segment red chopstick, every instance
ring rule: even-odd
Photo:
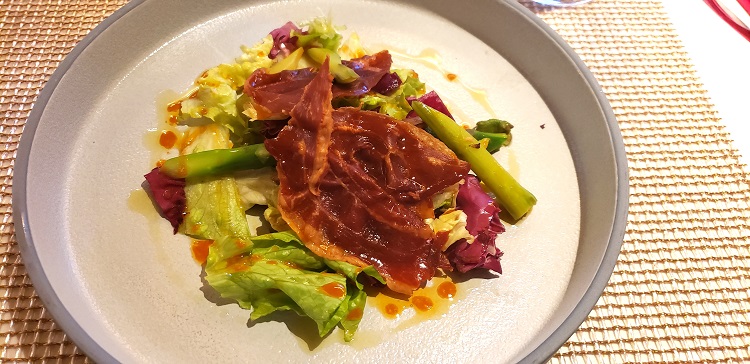
[[[715,11],[722,19],[743,36],[750,42],[750,29],[742,25],[736,20],[734,16],[726,12],[719,4],[716,0],[704,0],[705,3]],[[737,0],[742,7],[746,11],[750,14],[750,0]]]
[[[737,0],[738,2],[746,12],[750,15],[750,0]]]

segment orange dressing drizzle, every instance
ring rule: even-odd
[[[360,308],[355,308],[348,313],[346,317],[347,320],[358,320],[362,318],[363,316],[363,310]]]
[[[343,298],[346,292],[345,286],[339,283],[335,282],[331,282],[320,287],[320,291],[327,295],[331,297],[338,298]]]
[[[179,112],[181,110],[182,104],[181,106],[181,101],[176,101],[178,102],[173,102],[167,105],[167,111],[171,113]]]
[[[370,298],[369,303],[378,309],[386,318],[395,319],[406,310],[413,309],[417,315],[407,321],[412,324],[425,319],[439,316],[446,313],[448,309],[456,300],[458,290],[456,285],[447,277],[434,277],[427,287],[416,290],[411,297],[395,296],[391,293],[381,292]]]
[[[410,300],[413,306],[419,311],[426,312],[433,308],[434,305],[433,300],[425,296],[418,295],[416,296],[412,296]]]
[[[455,296],[457,292],[457,288],[455,284],[452,282],[447,281],[442,283],[437,287],[437,294],[442,298],[446,299],[451,298]]]
[[[251,266],[262,259],[262,256],[255,254],[249,256],[241,255],[235,256],[227,259],[227,270],[234,273],[244,271]]]
[[[177,135],[173,132],[169,130],[164,130],[160,135],[159,140],[159,144],[163,147],[167,149],[171,149],[175,144],[177,140]]]
[[[246,248],[247,246],[247,244],[243,241],[239,239],[236,239],[234,242],[236,247],[241,250]]]
[[[195,261],[201,265],[205,265],[208,255],[210,246],[214,242],[211,240],[193,240],[191,243],[191,250],[192,256]]]
[[[395,304],[391,303],[385,305],[384,309],[384,313],[388,316],[392,318],[399,314],[401,312],[402,308],[401,308]]]

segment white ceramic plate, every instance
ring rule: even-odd
[[[29,274],[46,305],[71,338],[96,361],[153,362],[304,361],[327,362],[502,362],[547,360],[574,331],[594,305],[612,272],[626,224],[627,178],[624,151],[615,119],[594,79],[573,52],[548,27],[514,1],[322,1],[250,1],[151,0],[131,2],[88,35],[61,64],[38,99],[22,139],[15,171],[14,210],[18,237]],[[375,50],[386,46],[405,54],[439,54],[440,67],[396,56],[397,65],[412,67],[464,118],[481,119],[496,116],[515,123],[513,147],[502,153],[501,161],[540,201],[530,216],[501,236],[504,274],[496,279],[474,279],[460,285],[462,296],[442,318],[412,324],[407,317],[390,321],[369,307],[354,343],[346,345],[337,333],[318,343],[301,341],[304,330],[295,319],[248,324],[249,313],[232,304],[215,303],[200,277],[201,268],[191,260],[186,237],[171,235],[169,224],[154,213],[145,214],[136,201],[143,175],[154,165],[146,130],[156,128],[160,94],[166,90],[183,91],[202,70],[238,56],[240,44],[252,45],[271,30],[289,20],[298,22],[325,14],[359,34],[365,46]],[[470,89],[485,89],[490,110],[482,103]],[[443,72],[457,73],[461,82],[448,82]]]

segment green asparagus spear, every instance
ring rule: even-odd
[[[492,192],[514,219],[519,219],[525,215],[537,201],[534,195],[521,186],[491,155],[488,151],[480,147],[480,143],[464,129],[450,118],[436,110],[419,102],[412,102],[412,108],[437,136],[442,141],[462,159],[468,162],[475,173]]]
[[[349,83],[354,81],[359,78],[359,75],[350,68],[342,64],[340,56],[337,53],[324,48],[311,48],[307,49],[306,53],[311,59],[321,65],[328,57],[330,70],[337,82],[344,83]]]
[[[199,152],[180,156],[166,160],[160,168],[160,171],[169,176],[175,178],[197,177],[218,175],[238,171],[250,169],[257,169],[268,166],[272,166],[276,163],[274,159],[261,143],[232,149],[218,149]]]

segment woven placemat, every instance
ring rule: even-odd
[[[750,225],[750,186],[736,153],[659,1],[637,0],[595,0],[587,5],[564,9],[546,8],[522,1],[552,26],[573,46],[596,76],[610,100],[623,133],[630,167],[630,202],[629,225],[618,264],[608,286],[591,315],[551,360],[555,362],[750,362]],[[44,360],[85,363],[88,359],[57,326],[36,295],[25,270],[15,240],[11,211],[13,162],[22,128],[39,91],[61,60],[85,34],[127,1],[0,0],[0,110],[3,119],[0,128],[0,329],[0,360],[7,362]]]
[[[565,362],[750,362],[750,188],[745,170],[694,69],[659,1],[595,0],[590,4],[572,9],[546,9],[528,5],[572,45],[600,82],[614,110],[624,138],[630,171],[630,207],[627,230],[621,254],[608,286],[589,317],[553,358]]]

